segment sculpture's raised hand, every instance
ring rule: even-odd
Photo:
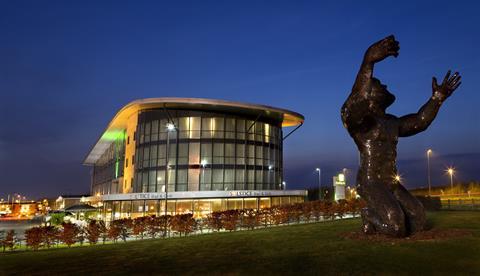
[[[387,57],[392,56],[397,57],[399,53],[398,54],[399,48],[399,42],[395,40],[395,36],[391,35],[371,45],[368,49],[365,55],[365,62],[371,62],[375,63],[381,61]]]
[[[457,71],[453,76],[450,77],[451,71],[449,70],[444,78],[444,79],[441,85],[437,85],[437,80],[434,76],[432,79],[432,94],[434,99],[439,99],[437,100],[443,101],[449,97],[453,92],[453,91],[457,89],[461,83],[461,77]]]

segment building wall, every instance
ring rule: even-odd
[[[134,175],[135,165],[135,151],[136,137],[136,133],[138,118],[138,113],[134,113],[128,118],[127,123],[126,136],[125,151],[125,155],[123,184],[123,188],[122,193],[129,193],[133,192]]]

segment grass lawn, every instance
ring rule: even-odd
[[[296,225],[257,230],[228,233],[219,233],[164,240],[148,240],[106,245],[77,247],[69,249],[56,249],[33,252],[0,253],[0,274],[15,274],[19,275],[32,274],[127,274],[151,273],[174,274],[307,274],[438,274],[470,274],[475,275],[480,273],[480,212],[456,211],[429,213],[429,218],[434,227],[444,229],[459,228],[472,230],[473,236],[439,241],[422,241],[393,243],[346,240],[338,234],[358,230],[360,225],[360,219],[355,219],[304,225]]]

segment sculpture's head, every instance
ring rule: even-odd
[[[378,79],[374,78],[372,78],[370,96],[369,94],[370,103],[373,108],[378,108],[384,111],[395,101],[395,96],[392,94],[387,90],[387,86],[381,83]]]

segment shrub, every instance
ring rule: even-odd
[[[58,226],[62,224],[66,215],[64,212],[60,212],[58,213],[51,213],[50,216],[50,224],[54,226]]]
[[[0,243],[3,249],[3,251],[4,253],[7,247],[10,251],[13,251],[17,242],[16,236],[14,230],[10,230],[6,232],[6,235],[4,232],[2,238],[0,238]]]
[[[193,219],[193,214],[189,213],[187,214],[180,214],[172,217],[171,222],[171,226],[172,230],[180,234],[180,237],[182,234],[186,235],[194,231],[195,230],[196,222],[194,218]]]
[[[76,225],[71,223],[62,223],[62,227],[63,227],[62,231],[60,231],[59,235],[59,239],[65,244],[69,247],[74,244],[76,243],[78,236],[80,232],[80,228]]]
[[[120,237],[125,243],[127,239],[130,236],[133,225],[133,223],[132,219],[128,218],[123,218],[125,219],[121,219],[112,221],[110,226],[109,233],[111,229],[112,238],[115,241]],[[110,238],[110,233],[109,236]]]
[[[42,241],[43,231],[41,227],[33,227],[31,228],[26,230],[25,233],[26,245],[31,248],[35,251],[39,249],[42,245]]]
[[[242,213],[242,227],[244,227],[248,229],[253,229],[259,225],[260,225],[261,222],[259,212],[258,212],[253,209],[244,209]]]
[[[108,228],[107,233],[108,238],[114,241],[115,244],[120,236],[120,229],[117,225],[112,222]]]
[[[104,221],[99,221],[98,224],[99,236],[102,240],[103,244],[104,244],[108,237],[108,230],[106,226]]]
[[[89,243],[91,244],[95,244],[97,243],[99,239],[101,234],[100,227],[99,223],[95,220],[91,220],[88,225],[85,232],[86,232],[86,237]]]
[[[45,246],[48,248],[52,247],[50,246],[56,243],[58,239],[59,232],[57,228],[53,226],[43,226],[42,228],[41,226],[42,232],[42,240],[43,246]]]
[[[146,227],[146,231],[148,235],[152,238],[155,238],[158,233],[162,232],[162,230],[164,225],[163,220],[159,217],[155,216],[151,216],[149,220],[147,220]]]
[[[209,228],[213,231],[219,231],[222,227],[222,222],[221,215],[222,217],[222,212],[211,212],[207,217],[207,224]]]
[[[221,224],[225,230],[230,231],[234,231],[236,230],[239,223],[240,214],[239,210],[227,210],[222,212],[220,217],[221,219]]]
[[[144,235],[147,230],[148,224],[149,224],[149,220],[151,220],[151,217],[138,217],[134,219],[132,223],[132,229],[133,235],[140,236],[141,239],[143,239]]]

